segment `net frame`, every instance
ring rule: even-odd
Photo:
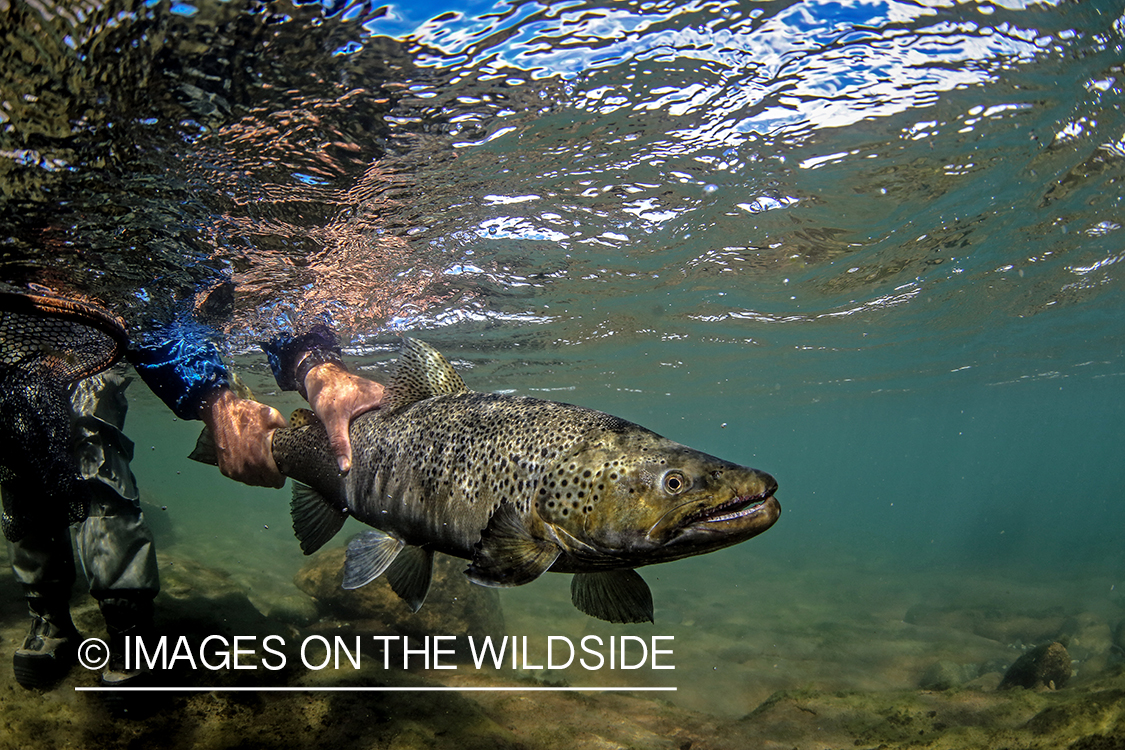
[[[11,368],[23,369],[44,368],[54,377],[69,384],[107,369],[123,355],[129,337],[121,320],[105,309],[90,303],[65,298],[18,292],[0,292],[0,370]]]

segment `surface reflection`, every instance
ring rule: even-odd
[[[477,336],[482,347],[513,336],[536,348],[589,342],[613,335],[650,340],[629,309],[660,310],[665,331],[728,342],[728,324],[738,320],[739,335],[786,352],[818,349],[817,325],[849,323],[848,338],[900,340],[895,330],[938,318],[962,343],[975,337],[979,316],[998,312],[1009,322],[1065,304],[1099,304],[1097,290],[1117,284],[1111,243],[1123,221],[1108,195],[1122,165],[1118,19],[1095,8],[1036,3],[948,4],[898,2],[476,3],[458,8],[240,2],[179,4],[115,2],[85,6],[12,3],[4,53],[0,145],[5,214],[4,281],[74,286],[111,301],[140,331],[172,315],[187,296],[235,350],[249,349],[279,327],[326,319],[356,344],[396,331],[432,327]],[[1076,76],[1083,86],[1060,91],[1060,76]]]

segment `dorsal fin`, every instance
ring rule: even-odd
[[[436,396],[468,392],[467,388],[461,378],[440,352],[420,340],[404,337],[400,355],[393,375],[388,386],[382,409],[390,412],[421,400]]]

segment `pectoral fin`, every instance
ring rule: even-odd
[[[402,540],[378,530],[364,532],[353,538],[347,547],[342,589],[357,589],[369,583],[387,570],[404,545]]]
[[[472,582],[489,587],[513,587],[531,582],[549,569],[561,552],[560,548],[552,542],[533,537],[526,527],[515,506],[510,503],[503,503],[490,519],[488,524],[475,548],[472,563],[465,573]]]
[[[301,549],[305,555],[310,555],[317,551],[337,533],[343,525],[347,515],[329,504],[324,497],[310,487],[295,482],[291,504],[291,513],[294,532],[300,542]]]
[[[643,579],[634,569],[625,569],[600,572],[574,574],[571,584],[572,603],[581,611],[596,618],[615,623],[654,622],[654,611],[651,591]]]
[[[406,546],[386,571],[386,577],[392,589],[415,613],[421,608],[430,587],[432,578],[433,552],[413,546]]]

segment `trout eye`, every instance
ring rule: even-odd
[[[670,494],[678,494],[685,490],[688,484],[686,476],[681,471],[673,470],[668,472],[664,475],[663,482],[664,490]]]

